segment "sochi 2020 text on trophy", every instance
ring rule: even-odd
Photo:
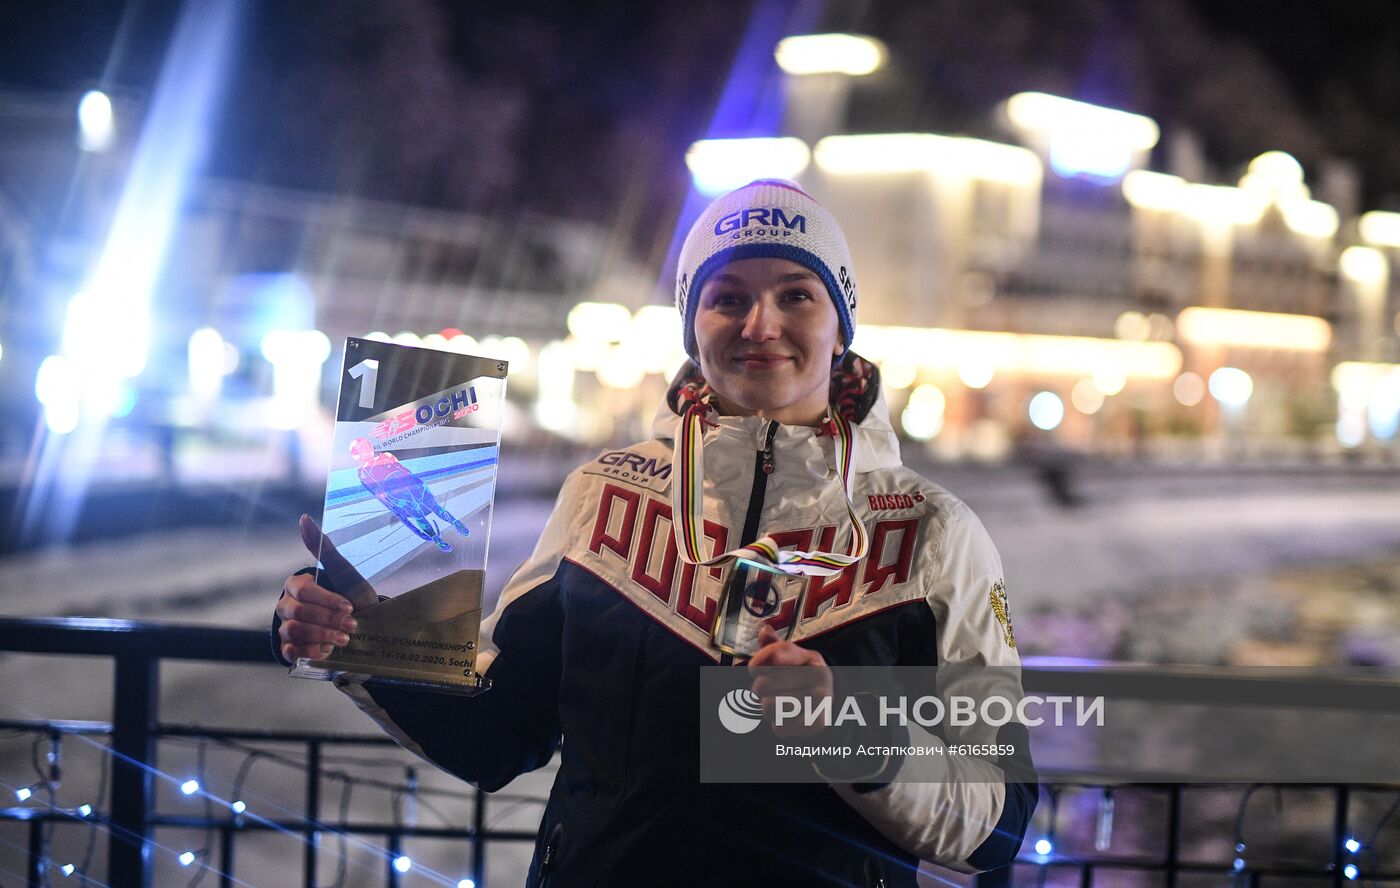
[[[484,690],[489,683],[476,672],[483,584],[494,498],[507,367],[505,361],[351,337],[345,345],[330,470],[321,525],[323,531],[316,583],[358,600],[371,590],[380,603],[356,611],[357,628],[347,644],[318,659],[298,659],[291,672],[298,677],[327,679],[346,673],[367,675],[371,682],[405,684],[445,692],[471,694]]]

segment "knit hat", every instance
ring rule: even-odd
[[[842,344],[849,348],[854,335],[857,304],[857,291],[848,247],[840,227],[830,213],[793,181],[762,178],[716,198],[702,213],[688,233],[679,255],[675,303],[682,316],[685,350],[694,359],[699,360],[693,326],[699,295],[708,277],[730,261],[754,258],[779,258],[793,261],[809,269],[822,281],[832,298],[838,314]]]

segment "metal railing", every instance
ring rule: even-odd
[[[393,741],[378,734],[242,730],[160,723],[159,678],[162,659],[263,664],[275,669],[266,634],[259,631],[147,624],[113,619],[0,619],[0,651],[107,657],[115,664],[112,723],[62,720],[0,721],[0,730],[32,732],[38,737],[105,736],[110,745],[110,800],[106,811],[32,807],[0,809],[0,822],[27,822],[26,882],[45,885],[44,828],[55,823],[80,823],[108,831],[107,883],[115,888],[148,888],[152,878],[153,831],[159,828],[206,830],[219,838],[209,867],[221,885],[234,885],[238,835],[273,831],[302,837],[302,884],[315,886],[320,850],[317,835],[369,835],[383,838],[385,885],[398,886],[401,874],[394,863],[406,838],[458,839],[471,847],[471,873],[477,888],[485,888],[486,847],[490,842],[533,842],[535,831],[488,829],[489,793],[472,792],[470,822],[456,828],[324,818],[321,786],[327,776],[326,749],[345,746],[392,747]],[[1400,793],[1400,786],[1385,784],[1331,785],[1331,856],[1308,865],[1189,859],[1183,846],[1183,803],[1189,793],[1222,787],[1171,783],[1137,784],[1125,775],[1102,775],[1089,781],[1045,775],[1041,793],[1049,798],[1050,822],[1028,837],[1015,866],[978,877],[979,888],[1009,885],[1028,872],[1032,883],[1043,883],[1048,874],[1064,870],[1077,871],[1079,885],[1091,886],[1100,871],[1126,869],[1161,875],[1169,888],[1189,874],[1220,874],[1238,888],[1278,877],[1308,878],[1340,888],[1358,875],[1356,854],[1346,847],[1358,828],[1353,810],[1358,793]],[[1253,706],[1280,705],[1400,713],[1400,681],[1343,676],[1285,680],[1194,668],[1149,668],[1092,663],[1058,663],[1030,659],[1023,675],[1026,690],[1185,704],[1199,700],[1206,689],[1213,701]],[[157,741],[183,738],[232,744],[287,745],[303,749],[306,786],[299,817],[269,818],[226,808],[216,816],[170,815],[156,810]],[[1159,855],[1114,856],[1038,850],[1037,842],[1054,840],[1058,795],[1077,789],[1158,794],[1165,798],[1165,842]],[[1400,883],[1400,870],[1365,867],[1365,882]],[[1239,786],[1245,803],[1256,789],[1275,783]],[[1399,800],[1375,827],[1377,834],[1400,806]]]
[[[324,819],[322,797],[325,749],[340,746],[396,747],[389,737],[376,734],[337,734],[321,732],[239,730],[160,724],[158,695],[161,660],[176,660],[262,663],[278,670],[265,633],[249,630],[160,625],[105,619],[0,619],[0,651],[109,657],[116,664],[111,722],[0,720],[0,730],[27,731],[54,736],[77,734],[107,736],[110,744],[109,810],[82,812],[53,808],[0,808],[0,820],[28,822],[27,883],[43,885],[42,831],[49,823],[93,823],[108,831],[107,884],[115,888],[146,888],[152,883],[152,831],[158,827],[211,829],[219,835],[216,873],[219,886],[235,885],[235,836],[261,830],[303,835],[303,884],[315,885],[321,833],[377,835],[388,844],[384,860],[386,885],[397,886],[402,875],[393,865],[405,838],[459,839],[470,844],[475,884],[483,887],[486,842],[534,842],[535,831],[486,829],[488,793],[473,792],[471,822],[459,828]],[[300,817],[275,819],[230,811],[214,819],[158,813],[156,806],[157,741],[174,737],[296,745],[305,750],[306,788]]]

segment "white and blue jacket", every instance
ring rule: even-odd
[[[723,659],[709,644],[723,573],[678,559],[669,516],[676,395],[682,372],[648,442],[606,453],[569,474],[533,556],[512,576],[484,627],[477,668],[492,681],[491,690],[472,699],[339,681],[360,707],[406,748],[486,791],[497,790],[563,752],[539,833],[528,885],[802,885],[913,886],[920,859],[968,872],[1000,867],[1015,858],[1036,802],[1036,786],[1007,780],[995,763],[961,758],[945,782],[901,782],[899,760],[862,783],[727,785],[698,782],[698,669]],[[791,640],[820,652],[832,665],[981,666],[1020,668],[1004,598],[1002,563],[982,524],[962,501],[902,465],[874,368],[851,355],[833,377],[833,401],[854,421],[859,437],[853,499],[872,542],[868,557],[835,577],[812,580]],[[846,504],[835,474],[831,441],[813,428],[785,426],[756,417],[718,416],[705,432],[704,527],[717,554],[767,532],[783,546],[831,551],[845,539]],[[972,729],[959,742],[999,742]]]

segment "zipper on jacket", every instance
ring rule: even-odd
[[[740,545],[746,545],[757,539],[759,522],[765,499],[767,479],[774,471],[773,447],[779,425],[777,421],[770,420],[765,433],[763,449],[756,451],[753,480]],[[742,584],[743,574],[736,566],[732,572],[728,595],[730,600],[743,594]],[[728,666],[732,664],[733,658],[729,653],[722,653],[719,665]]]
[[[546,888],[559,846],[562,834],[562,821],[556,823],[550,832],[549,837],[541,856],[539,888]]]

